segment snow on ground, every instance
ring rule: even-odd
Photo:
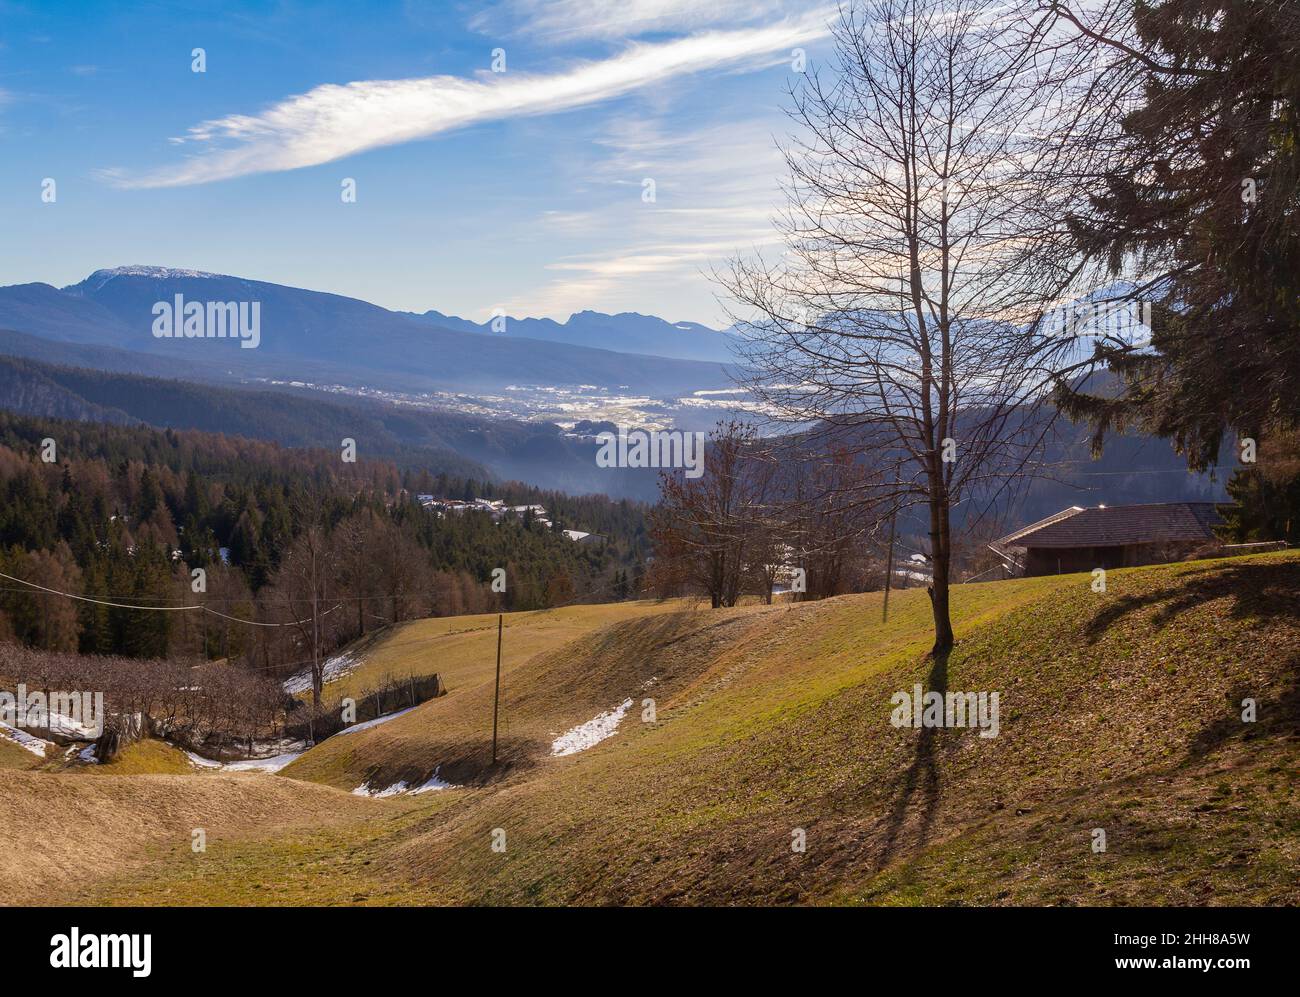
[[[282,749],[280,753],[273,756],[252,758],[223,763],[208,759],[191,752],[185,752],[195,764],[209,768],[219,768],[229,771],[249,771],[278,772],[306,752],[307,747],[304,743],[283,740],[278,742],[270,742],[259,745],[262,750]],[[377,718],[345,728],[337,733],[336,737],[375,727],[412,711],[415,707],[410,707]],[[361,793],[364,786],[355,791],[360,795],[376,795],[371,793]]]
[[[405,781],[400,781],[381,790],[373,789],[368,781],[352,791],[354,795],[364,796],[374,798],[385,798],[403,794],[417,795],[421,793],[459,787],[440,779],[438,776],[439,766],[425,783],[413,787]]]
[[[278,772],[307,751],[307,745],[302,741],[281,738],[277,740],[254,742],[254,749],[259,752],[259,756],[228,762],[223,762],[207,758],[186,750],[187,755],[194,764],[204,768],[222,769],[228,771],[253,771]]]
[[[415,707],[408,707],[408,708],[384,715],[375,719],[352,725],[338,732],[335,736],[341,736],[372,728],[402,716],[417,708]]]
[[[307,746],[304,742],[281,739],[280,741],[255,742],[256,749],[266,752],[279,750],[279,754],[222,762],[206,758],[191,751],[185,751],[191,761],[200,767],[222,769],[228,771],[259,771],[273,773],[281,770],[305,753]],[[375,727],[411,712],[415,707],[410,707],[340,730],[335,737]],[[363,786],[354,791],[358,795],[394,795],[408,788],[403,784],[399,791],[391,787],[380,792],[371,792],[368,786]],[[436,772],[429,782],[411,791],[420,792],[446,787],[431,785],[436,779]]]
[[[86,723],[57,712],[38,712],[34,710],[28,714],[28,725],[47,729],[53,734],[80,741],[95,741],[102,733],[102,719],[94,723]],[[43,744],[51,743],[43,739],[27,733],[7,724],[0,724],[8,733],[0,732],[0,736],[5,736],[14,741],[13,733],[22,733],[24,737],[29,738]]]
[[[368,782],[353,790],[353,795],[364,796],[374,798],[385,798],[398,795],[407,791],[408,785],[405,781],[400,781],[382,790],[371,789]]]
[[[439,766],[426,782],[415,788],[410,791],[412,795],[452,788],[458,788],[457,786],[442,780],[438,777]]]
[[[0,736],[14,742],[23,748],[40,757],[45,757],[47,748],[54,745],[49,742],[3,723],[0,723]]]
[[[81,750],[77,755],[80,762],[92,764],[98,764],[98,760],[94,753],[96,747],[96,743],[91,743]]]
[[[284,768],[302,755],[305,751],[294,751],[266,758],[254,758],[225,763],[220,763],[220,767],[227,771],[260,771],[272,773],[277,772]]]
[[[327,684],[342,678],[359,666],[360,662],[350,653],[346,652],[330,658],[323,665],[323,683]],[[312,675],[310,667],[302,671],[296,673],[283,683],[283,687],[287,693],[294,695],[312,690]]]
[[[56,712],[49,712],[47,718],[48,728],[52,733],[76,740],[96,740],[102,733],[102,719],[95,723],[86,723]]]
[[[633,704],[632,698],[628,698],[619,706],[575,727],[559,737],[552,744],[552,756],[558,756],[573,754],[587,749],[614,734],[623,717]]]

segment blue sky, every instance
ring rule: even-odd
[[[784,115],[793,48],[804,48],[813,64],[827,52],[826,6],[801,0],[502,0],[496,3],[200,4],[25,4],[0,1],[0,283],[73,283],[100,267],[142,263],[210,270],[352,295],[394,308],[488,317],[494,309],[563,319],[576,310],[638,311],[717,325],[722,314],[705,271],[738,252],[770,247],[783,169],[775,143],[791,129]],[[339,198],[344,178],[356,180],[356,204]],[[206,73],[193,73],[191,51],[205,49]],[[41,183],[56,180],[57,201],[42,203]],[[491,72],[494,48],[505,52],[505,73]],[[646,177],[655,180],[655,202],[641,198]]]

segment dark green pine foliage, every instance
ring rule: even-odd
[[[1293,547],[1300,543],[1300,476],[1283,481],[1271,480],[1254,471],[1242,471],[1234,475],[1227,484],[1227,490],[1235,505],[1224,509],[1225,526],[1219,531],[1226,538],[1242,543],[1283,540]]]
[[[1300,543],[1300,433],[1280,434],[1267,441],[1260,450],[1256,464],[1244,466],[1235,473],[1226,486],[1234,505],[1224,510],[1225,526],[1219,531],[1222,536],[1237,543],[1286,540],[1292,547]]]
[[[1257,438],[1297,425],[1300,402],[1300,4],[1283,2],[1238,3],[1209,0],[1140,0],[1134,15],[1144,54],[1150,61],[1140,102],[1123,120],[1126,155],[1088,216],[1071,222],[1080,249],[1106,262],[1116,276],[1133,259],[1146,279],[1159,278],[1153,289],[1134,293],[1154,305],[1153,349],[1140,354],[1099,348],[1099,359],[1120,376],[1125,389],[1114,397],[1077,393],[1077,386],[1060,385],[1058,400],[1068,414],[1092,421],[1098,445],[1106,433],[1132,425],[1169,438],[1198,470],[1218,462],[1221,442],[1229,431]]]
[[[412,539],[428,570],[466,577],[485,589],[495,568],[508,567],[509,586],[498,602],[504,609],[546,609],[560,592],[567,601],[605,601],[622,596],[630,570],[639,577],[646,546],[644,507],[599,496],[567,496],[516,483],[493,483],[397,467],[385,461],[339,462],[337,453],[204,433],[30,418],[0,411],[0,562],[25,567],[27,552],[62,550],[80,572],[81,595],[145,606],[193,599],[188,574],[196,566],[219,571],[224,559],[241,581],[228,590],[252,595],[224,607],[250,618],[257,615],[259,595],[274,578],[281,557],[313,516],[331,531],[351,517],[369,513]],[[222,657],[234,652],[229,641],[249,634],[214,624],[187,637],[192,617],[81,603],[76,610],[76,644],[82,652],[156,657],[181,647],[205,646],[208,654]],[[421,492],[448,498],[465,495],[500,498],[510,505],[544,505],[551,519],[609,538],[602,544],[577,544],[531,515],[495,522],[484,512],[439,517],[415,502]],[[23,639],[36,629],[32,616],[40,606],[24,588],[0,586],[0,634]],[[45,464],[38,458],[41,439],[57,438],[59,464]],[[363,608],[375,603],[373,594],[357,600]]]

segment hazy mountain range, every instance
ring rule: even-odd
[[[460,473],[485,473],[573,492],[601,491],[617,497],[654,498],[658,473],[598,469],[590,434],[560,429],[584,417],[498,418],[476,414],[469,395],[454,395],[442,411],[412,406],[401,393],[509,391],[513,385],[588,385],[664,398],[689,395],[694,403],[734,383],[723,363],[618,351],[614,347],[719,356],[736,337],[700,326],[636,314],[577,313],[563,324],[543,319],[507,320],[505,332],[435,312],[418,315],[395,312],[352,298],[228,276],[154,267],[126,267],[97,271],[84,281],[61,289],[42,283],[0,287],[0,407],[34,416],[200,429],[271,439],[290,445],[336,446],[342,436],[356,437],[363,453]],[[1101,462],[1089,461],[1084,427],[1066,427],[1058,457],[1070,468],[1063,476],[1085,491],[1046,481],[1034,483],[1020,508],[1031,519],[1072,503],[1221,499],[1223,481],[1190,474],[1166,442],[1135,435],[1115,437]],[[152,332],[154,304],[173,301],[177,294],[187,301],[258,301],[261,308],[260,346],[248,350],[228,339],[159,339]],[[302,383],[359,386],[364,398],[311,390]],[[716,410],[700,407],[693,416],[707,426]]]
[[[55,343],[114,349],[168,359],[180,373],[201,374],[220,369],[239,376],[334,381],[392,390],[498,390],[507,385],[590,385],[659,395],[728,386],[732,381],[721,362],[728,354],[713,344],[693,351],[712,360],[680,358],[690,337],[712,344],[727,339],[722,333],[639,315],[606,316],[584,313],[563,325],[535,319],[520,320],[504,334],[486,332],[464,320],[450,319],[451,328],[432,317],[395,312],[358,299],[231,276],[160,267],[130,266],[96,271],[81,282],[62,288],[36,283],[0,287],[0,328]],[[173,302],[178,294],[187,302],[259,302],[260,346],[245,350],[229,339],[157,339],[153,333],[155,303]],[[58,362],[72,361],[67,351],[17,339],[25,357]],[[655,346],[655,329],[666,333],[662,355],[647,355]],[[534,330],[544,338],[529,338],[524,331]]]
[[[718,363],[735,362],[738,337],[728,331],[718,331],[694,322],[669,322],[659,317],[627,312],[612,315],[589,310],[573,314],[564,324],[545,318],[523,318],[503,317],[496,332],[491,321],[480,323],[431,310],[415,317],[440,327],[481,334],[533,339],[592,348]]]

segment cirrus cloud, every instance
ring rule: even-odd
[[[323,85],[283,100],[258,114],[232,115],[199,123],[179,143],[184,146],[201,145],[203,150],[177,163],[139,174],[116,170],[101,171],[102,178],[124,189],[190,186],[259,173],[291,170],[327,163],[368,150],[418,140],[480,122],[563,111],[599,103],[676,76],[719,70],[756,69],[786,61],[791,47],[813,42],[829,33],[825,11],[765,26],[740,30],[707,32],[663,43],[636,44],[607,59],[578,63],[570,70],[551,74],[503,73],[471,78],[444,76],[398,80],[373,80]]]
[[[471,27],[486,34],[541,37],[549,39],[626,39],[652,32],[685,32],[726,25],[734,28],[797,13],[811,6],[806,0],[711,0],[707,4],[696,0],[500,0],[479,11],[470,21]]]

